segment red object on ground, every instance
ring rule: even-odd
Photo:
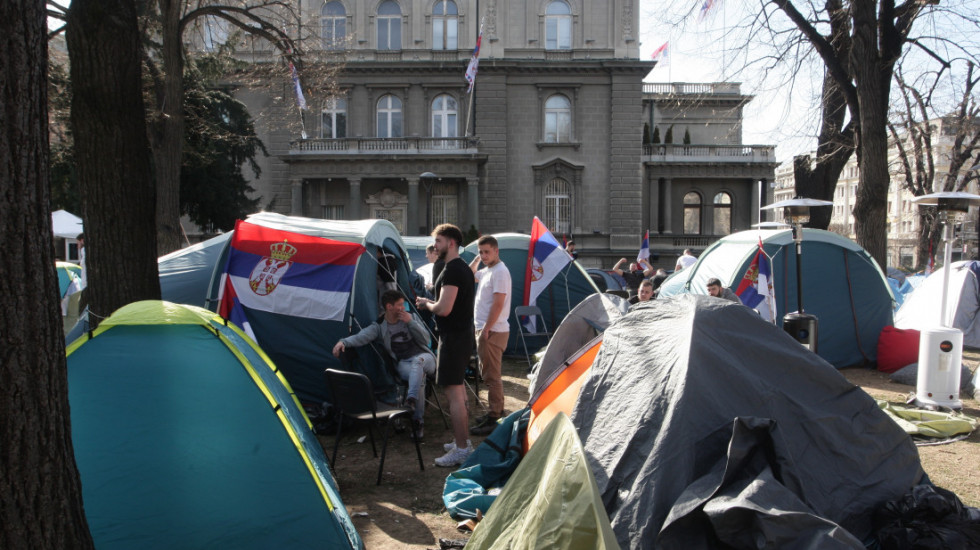
[[[885,326],[882,331],[878,340],[877,355],[877,369],[882,372],[891,373],[903,367],[918,361],[920,331],[913,329],[899,329],[892,326]]]

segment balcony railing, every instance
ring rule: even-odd
[[[744,145],[687,145],[665,144],[644,145],[644,160],[648,162],[706,162],[771,163],[776,162],[774,146]]]
[[[332,139],[318,138],[292,141],[290,145],[290,154],[340,154],[344,155],[359,154],[369,155],[374,154],[435,154],[458,153],[477,153],[478,137],[459,137],[447,138],[425,137],[404,137],[402,138],[342,138]]]
[[[715,95],[736,95],[740,94],[740,83],[719,82],[721,83],[647,83],[643,85],[643,94],[672,95],[706,95],[710,94]]]

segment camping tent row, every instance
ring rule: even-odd
[[[379,250],[398,259],[393,279],[412,304],[414,295],[409,283],[412,264],[401,236],[390,222],[383,220],[337,221],[293,217],[269,213],[250,215],[244,222],[283,233],[288,242],[290,233],[361,245],[364,250],[354,263],[353,274],[348,289],[337,289],[347,295],[342,316],[328,319],[306,317],[242,307],[257,342],[283,372],[303,402],[319,403],[327,399],[321,371],[326,367],[343,368],[332,354],[332,347],[340,339],[376,320],[380,313],[378,277],[383,268],[377,259]],[[235,246],[233,232],[159,258],[162,297],[166,300],[204,306],[217,312],[230,250]],[[543,311],[545,325],[553,330],[573,307],[597,290],[585,272],[577,263],[571,263],[536,300]],[[512,308],[521,305],[530,236],[519,234],[497,234],[501,257],[512,277]],[[368,376],[377,391],[386,392],[394,388],[395,381],[379,354],[367,350],[359,354],[357,367]],[[511,331],[506,353],[515,354],[520,351],[519,328],[512,313],[508,311]],[[477,254],[476,243],[471,243],[462,253],[464,260],[469,261]],[[432,238],[424,238],[412,245],[422,249]],[[267,248],[277,243],[271,241],[261,244]],[[268,295],[275,298],[277,290]]]
[[[980,274],[980,261],[963,261],[950,264],[946,317],[942,318],[940,310],[946,266],[929,275],[908,297],[895,315],[895,324],[896,328],[922,330],[942,326],[954,327],[964,332],[963,346],[980,348],[980,322],[978,322],[978,310],[980,310],[980,283],[977,278]]]
[[[157,301],[144,301],[126,305],[68,347],[68,376],[73,446],[81,481],[87,519],[96,547],[104,549],[239,548],[363,548],[338,492],[321,445],[311,431],[309,420],[283,377],[266,355],[234,325],[202,308]]]
[[[567,501],[539,503],[515,479],[553,496],[555,484],[567,483],[539,458],[562,453],[561,464],[575,464],[566,435],[556,444],[555,426],[568,413],[618,544],[625,548],[795,547],[861,549],[876,536],[871,515],[886,502],[901,497],[925,479],[915,447],[904,431],[881,411],[872,397],[855,389],[834,367],[743,306],[708,296],[681,295],[644,303],[613,319],[606,330],[571,354],[532,395],[526,444],[531,464],[521,464],[474,533],[474,548],[492,548],[483,534],[516,537],[508,522],[521,521],[523,531],[536,533],[544,523],[549,534],[562,533],[574,541],[576,520],[593,525],[585,476],[581,478]],[[597,548],[604,539],[589,528]],[[497,511],[498,502],[509,503]]]
[[[803,230],[802,253],[801,257],[804,311],[819,318],[818,354],[837,368],[873,363],[876,359],[878,338],[883,327],[891,325],[894,298],[884,275],[877,264],[864,249],[852,241],[832,232],[808,228]],[[766,254],[771,258],[777,319],[781,319],[786,312],[798,311],[795,243],[790,230],[753,230],[740,232],[724,237],[705,250],[694,265],[671,275],[660,288],[659,297],[668,297],[683,293],[707,294],[706,283],[711,278],[718,278],[724,286],[737,289],[750,266],[761,241]]]

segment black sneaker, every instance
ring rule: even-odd
[[[482,420],[472,427],[470,429],[470,435],[487,435],[493,432],[493,431],[498,425],[499,418],[488,415],[482,419]]]

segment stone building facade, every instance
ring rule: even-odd
[[[622,255],[635,255],[644,231],[650,229],[652,250],[672,266],[673,256],[687,246],[702,249],[720,236],[755,224],[759,206],[770,200],[775,162],[773,146],[746,146],[741,143],[742,106],[752,98],[740,94],[738,84],[643,84],[654,62],[639,60],[639,0],[300,0],[308,25],[319,25],[321,48],[337,49],[345,64],[337,79],[338,96],[323,99],[308,97],[309,110],[304,114],[305,138],[271,122],[278,117],[262,117],[256,126],[271,155],[262,161],[263,177],[251,183],[268,208],[288,214],[336,219],[386,218],[407,235],[427,234],[438,223],[449,222],[485,233],[529,231],[533,215],[540,217],[557,236],[576,240],[585,263],[604,267]],[[483,22],[478,76],[471,96],[463,76]],[[236,93],[253,111],[269,107],[266,89],[244,86]],[[673,124],[674,143],[644,143],[644,126],[665,132]],[[246,59],[274,62],[274,54],[253,45]],[[681,144],[685,129],[692,143]]]

